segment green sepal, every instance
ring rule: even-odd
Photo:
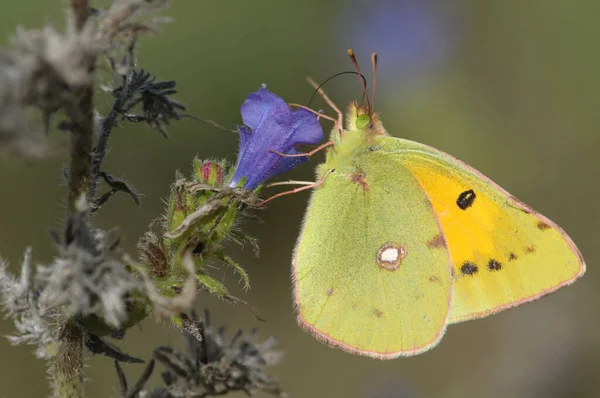
[[[222,252],[218,251],[215,252],[215,256],[233,268],[236,273],[241,277],[244,282],[243,289],[248,290],[250,287],[249,277],[245,270],[229,256]]]
[[[228,291],[226,287],[221,283],[203,271],[199,271],[196,276],[198,282],[201,286],[212,294],[216,295],[220,297],[227,295]]]

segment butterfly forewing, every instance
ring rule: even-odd
[[[446,328],[451,300],[451,270],[449,253],[437,218],[426,194],[409,171],[387,154],[368,151],[356,158],[356,166],[352,173],[331,172],[313,194],[294,256],[293,279],[295,299],[299,322],[323,341],[351,352],[381,358],[392,358],[403,355],[413,355],[433,347],[441,338]]]

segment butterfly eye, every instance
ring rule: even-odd
[[[363,130],[370,127],[371,123],[371,119],[369,115],[367,114],[361,114],[357,116],[355,124],[357,129],[359,130]]]

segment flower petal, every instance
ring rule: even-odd
[[[239,126],[240,136],[240,149],[235,174],[229,186],[238,186],[243,178],[246,178],[243,186],[248,189],[254,189],[273,176],[284,172],[307,160],[307,157],[288,157],[277,155],[274,151],[285,154],[298,154],[296,147],[303,145],[318,144],[323,138],[323,132],[316,115],[305,109],[292,110],[282,99],[269,91],[265,88],[261,88],[256,92],[249,95],[241,108],[242,116],[245,126]]]
[[[262,121],[272,115],[280,113],[284,113],[289,110],[289,106],[282,99],[263,87],[256,92],[249,94],[241,108],[242,119],[245,125],[249,127],[253,130],[256,130]]]

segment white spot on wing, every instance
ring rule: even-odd
[[[403,258],[407,256],[407,251],[405,247],[401,244],[396,242],[388,242],[381,246],[377,253],[376,258],[377,264],[383,268],[390,271],[394,271],[399,267],[402,262]]]
[[[380,257],[381,261],[389,262],[391,263],[395,262],[398,258],[398,249],[394,247],[388,247],[382,252]]]

